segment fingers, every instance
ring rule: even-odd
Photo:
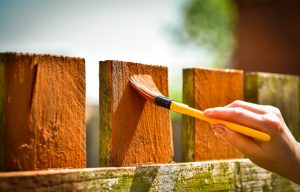
[[[239,100],[237,100],[231,103],[224,107],[230,108],[234,108],[238,107],[243,108],[258,114],[264,114],[268,112],[268,111],[265,106],[256,104],[243,101]]]
[[[246,109],[255,113],[263,115],[263,114],[272,113],[276,114],[276,116],[280,118],[283,122],[284,121],[280,111],[279,109],[273,106],[267,105],[261,105],[247,102],[239,100],[237,100],[231,103],[224,107],[229,108],[234,108],[238,107]]]
[[[260,153],[260,149],[258,145],[251,139],[250,138],[239,133],[233,131],[229,129],[225,126],[221,124],[217,124],[213,126],[212,127],[212,128],[216,135],[221,138],[228,142],[230,144],[237,148],[238,150],[247,156],[251,157],[252,156],[256,154]]]
[[[220,119],[236,123],[243,125],[260,130],[261,131],[266,132],[268,131],[265,125],[263,120],[264,120],[262,116],[258,114],[243,108],[237,107],[235,108],[217,107],[216,108],[208,109],[204,111],[204,115],[211,118]]]

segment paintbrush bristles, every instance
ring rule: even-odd
[[[157,87],[156,86],[151,76],[149,75],[132,75],[130,78],[130,84],[134,87],[136,91],[146,99],[150,101],[154,102],[156,97],[161,94]]]

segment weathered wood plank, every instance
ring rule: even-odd
[[[85,167],[86,160],[85,137],[85,68],[84,59],[59,56],[29,54],[3,53],[4,62],[5,77],[4,90],[4,116],[5,158],[5,169],[10,171],[17,170],[33,170],[53,168],[81,168]]]
[[[60,170],[38,171],[0,173],[0,191],[85,191],[89,190],[96,191],[268,191],[300,191],[300,186],[254,165],[247,159],[241,160],[229,160],[187,163],[169,164],[156,164],[131,167],[109,168],[77,169],[66,169]]]
[[[268,171],[252,164],[246,161],[241,161],[240,163],[239,161],[240,175],[241,191],[281,191],[279,192],[286,191],[300,191],[300,185],[298,185],[293,182],[274,173]]]
[[[3,114],[4,92],[4,55],[2,54],[0,54],[0,171],[4,171],[5,169],[5,161],[4,144],[4,133],[3,118]]]
[[[158,66],[145,65],[134,63],[115,61],[104,61],[100,63],[100,154],[100,166],[126,166],[135,164],[156,163],[167,163],[172,161],[173,155],[173,151],[172,136],[170,118],[170,111],[157,106],[141,97],[129,84],[129,76],[135,74],[146,74],[151,75],[158,88],[164,95],[168,95],[168,79],[167,68]]]
[[[291,75],[286,75],[270,73],[252,72],[253,73],[246,73],[246,78],[245,95],[247,101],[260,104],[269,105],[275,106],[279,108],[287,125],[296,139],[300,142],[300,98],[299,77]]]
[[[223,106],[237,99],[243,99],[243,72],[238,70],[214,70],[208,69],[192,68],[192,69],[183,69],[183,102],[188,104],[192,107],[202,110],[212,107]],[[183,160],[186,161],[203,160],[226,159],[243,157],[243,155],[234,148],[224,141],[216,137],[210,129],[210,124],[204,121],[183,116],[183,124],[182,128],[183,136]]]
[[[185,115],[183,115],[182,118],[182,161],[185,162],[190,161],[194,161],[195,159],[194,145],[195,141],[195,118]],[[183,98],[183,103],[188,105],[192,107],[196,105],[195,104],[194,91],[195,87],[194,82],[195,84],[194,77],[194,70],[188,69],[184,69],[183,72],[183,95],[182,100]]]

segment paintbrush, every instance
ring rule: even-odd
[[[270,137],[268,134],[242,125],[227,121],[211,118],[204,116],[203,112],[199,110],[192,108],[185,104],[180,103],[172,100],[162,95],[156,86],[151,76],[149,75],[132,75],[130,78],[130,84],[134,87],[137,92],[147,100],[154,102],[157,105],[176,112],[194,117],[214,124],[222,124],[226,126],[232,130],[251,137],[264,141],[269,141]]]

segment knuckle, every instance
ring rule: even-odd
[[[241,106],[243,102],[240,100],[236,100],[231,103],[235,106]]]
[[[262,117],[264,122],[266,126],[272,129],[278,129],[276,130],[280,129],[281,125],[282,125],[280,119],[277,118],[279,117],[272,115],[274,114],[268,114],[263,116]]]
[[[273,111],[277,116],[281,116],[281,111],[276,107],[272,107]]]
[[[273,113],[278,116],[281,116],[281,112],[280,112],[279,108],[269,105],[265,106],[267,107],[269,112]]]
[[[235,116],[240,116],[244,114],[242,113],[244,113],[242,108],[241,107],[237,107],[233,109],[233,112]]]

